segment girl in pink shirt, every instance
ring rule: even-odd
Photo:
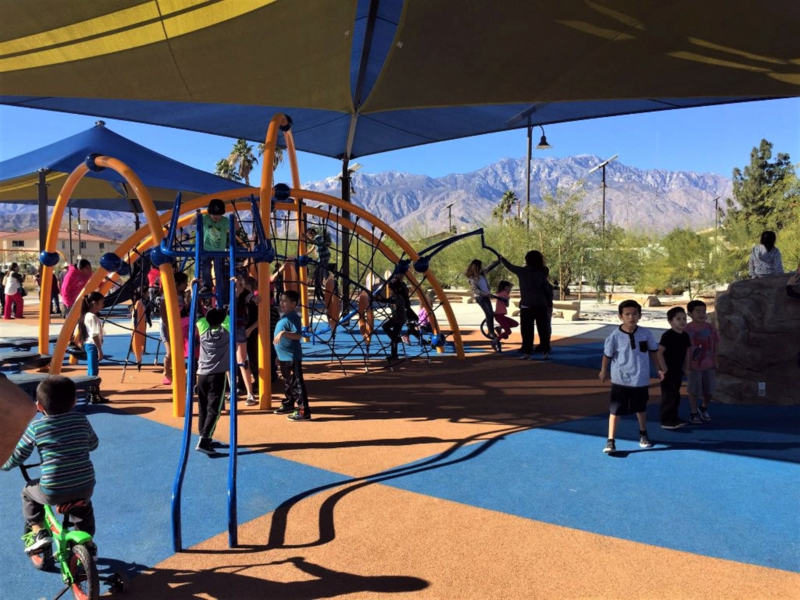
[[[495,315],[495,319],[498,324],[496,331],[499,339],[503,340],[507,339],[510,335],[512,328],[516,327],[520,324],[507,316],[510,293],[513,288],[513,283],[504,280],[499,283],[496,295]]]

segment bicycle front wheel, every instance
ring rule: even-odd
[[[79,544],[72,547],[69,562],[69,570],[72,577],[71,589],[76,600],[97,600],[100,596],[100,588],[98,572],[94,560],[89,551],[85,546]]]

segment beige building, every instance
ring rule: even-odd
[[[72,231],[72,245],[73,255],[70,261],[70,235],[68,230],[60,230],[57,245],[57,250],[62,256],[60,267],[84,257],[91,262],[94,268],[98,266],[99,259],[104,253],[112,251],[118,246],[118,242],[111,238],[90,233],[81,233],[79,240],[77,231]],[[4,265],[14,262],[37,269],[39,264],[39,230],[26,230],[13,232],[0,232],[0,263]]]

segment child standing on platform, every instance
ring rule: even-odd
[[[648,356],[658,365],[658,346],[651,332],[637,326],[641,316],[641,307],[635,300],[625,300],[618,306],[619,318],[622,323],[605,341],[603,358],[599,378],[603,382],[608,381],[610,368],[611,388],[608,439],[603,452],[609,454],[616,453],[615,434],[620,415],[636,414],[639,426],[639,444],[641,448],[652,448],[647,432],[646,409],[649,397],[649,365]],[[664,372],[659,368],[659,379],[663,380]]]
[[[687,324],[687,316],[685,310],[681,307],[673,307],[667,313],[667,318],[671,328],[664,333],[660,339],[658,352],[660,366],[665,372],[665,376],[661,383],[662,398],[660,414],[661,428],[666,429],[676,429],[686,425],[686,421],[679,418],[679,407],[681,399],[680,390],[684,373],[688,370],[689,352],[691,344],[689,336],[685,331]]]
[[[691,321],[685,330],[691,339],[690,357],[688,375],[688,389],[691,412],[689,422],[693,424],[699,424],[712,421],[707,409],[715,391],[716,368],[718,368],[717,351],[719,340],[716,330],[707,320],[707,308],[705,303],[697,299],[688,303],[687,310]],[[702,398],[702,404],[698,407],[698,398]]]
[[[212,437],[221,411],[229,366],[230,354],[230,317],[221,309],[211,308],[205,316],[197,321],[200,343],[200,352],[197,371],[198,423],[200,439],[195,449],[200,452],[210,455],[215,453],[212,443]]]
[[[508,306],[510,302],[510,293],[513,288],[513,283],[504,280],[499,283],[496,295],[497,298],[495,306],[495,318],[498,324],[496,332],[500,340],[508,339],[513,328],[519,326],[518,322],[508,317]]]
[[[225,216],[226,210],[224,202],[219,199],[211,199],[206,212],[201,215],[203,232],[203,247],[204,251],[224,252],[228,243],[229,233],[229,221]],[[225,258],[207,258],[201,258],[201,276],[202,284],[201,293],[210,293],[215,284],[223,287],[221,294],[227,303],[228,293],[226,282],[228,278],[224,273],[216,272],[225,269]],[[214,278],[212,278],[212,262],[215,268]]]
[[[286,290],[280,300],[280,310],[283,316],[276,325],[273,342],[277,353],[278,364],[285,387],[285,398],[282,402],[282,406],[275,410],[276,415],[291,412],[287,418],[292,421],[305,421],[311,419],[311,413],[308,402],[308,397],[302,370],[302,321],[295,311],[299,300],[299,294],[293,290]]]
[[[104,308],[104,296],[96,291],[84,297],[81,307],[81,318],[79,322],[79,341],[87,356],[87,376],[96,378],[99,374],[99,361],[103,359],[102,347],[104,339],[103,323],[97,315]],[[108,400],[100,395],[99,386],[89,386],[87,395],[89,402],[93,404],[109,402]]]
[[[324,287],[329,273],[331,254],[324,232],[320,233],[314,228],[310,228],[306,233],[306,240],[314,245],[310,250],[316,254],[316,265],[314,281],[316,299],[320,300],[324,300]]]

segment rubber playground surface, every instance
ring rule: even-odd
[[[170,520],[170,496],[181,444],[183,421],[172,417],[170,391],[153,365],[153,342],[141,371],[129,366],[121,384],[121,366],[102,366],[103,390],[113,403],[87,409],[101,442],[93,457],[98,476],[95,496],[101,571],[124,569],[133,577],[129,598],[454,598],[800,598],[800,407],[712,406],[712,423],[668,432],[658,427],[658,385],[652,384],[648,428],[655,448],[640,450],[634,418],[623,419],[614,458],[602,454],[607,432],[608,387],[597,380],[603,337],[560,339],[549,361],[520,361],[512,353],[490,354],[487,340],[468,334],[467,360],[431,353],[387,369],[352,369],[345,378],[336,362],[310,361],[305,372],[314,414],[313,421],[296,423],[259,409],[239,405],[239,548],[227,548],[227,447],[213,458],[192,451],[183,490],[183,552],[173,553]],[[0,598],[52,598],[61,588],[58,574],[34,571],[21,549],[20,472],[0,473],[0,524],[3,534]],[[124,359],[128,336],[108,335],[105,352]],[[215,439],[228,442],[228,413],[220,420]]]

